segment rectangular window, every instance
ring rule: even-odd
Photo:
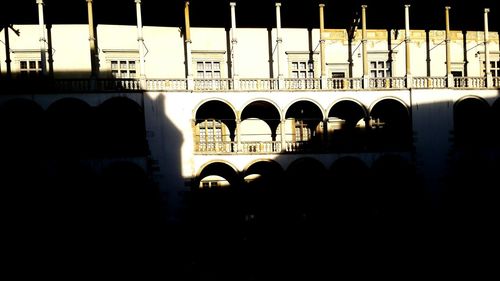
[[[111,65],[111,72],[114,78],[135,78],[137,77],[136,72],[136,61],[134,60],[112,60],[110,61]]]
[[[314,78],[314,62],[312,61],[295,61],[291,62],[291,77],[294,78],[299,78],[303,79],[308,78]]]
[[[19,65],[20,73],[22,77],[36,77],[40,72],[41,74],[41,61],[37,60],[25,60],[18,62],[20,63]]]
[[[391,77],[391,63],[388,61],[383,61],[377,60],[379,61],[370,61],[370,76],[373,78],[387,77]]]
[[[197,78],[204,79],[220,79],[221,77],[221,69],[220,62],[218,61],[198,61],[197,64]]]
[[[500,75],[500,61],[490,61],[490,72],[493,77],[499,77]],[[483,74],[485,71],[485,61],[482,62],[483,68]]]
[[[222,130],[222,123],[218,121],[214,120],[207,120],[199,124],[199,137],[200,151],[217,151],[222,149],[222,145],[224,137]]]

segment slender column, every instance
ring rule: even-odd
[[[140,74],[141,88],[145,89],[146,85],[145,84],[146,82],[145,77],[146,79],[145,72],[145,51],[143,33],[142,19],[141,8],[141,0],[135,0],[136,6],[137,28],[137,39],[139,47],[140,65],[139,64],[140,70]]]
[[[283,89],[284,87],[284,77],[282,72],[281,63],[281,59],[280,61],[281,55],[282,38],[281,35],[281,15],[280,11],[281,3],[277,2],[276,4],[275,2],[276,10],[276,28],[277,32],[276,33],[276,64],[278,76],[278,89]]]
[[[281,145],[281,151],[284,152],[286,151],[286,134],[285,129],[286,119],[281,119],[280,126]]]
[[[239,117],[236,120],[236,132],[235,136],[236,140],[236,151],[239,152],[243,150],[243,148],[241,145],[241,118]],[[237,114],[239,115],[239,113]]]
[[[43,4],[43,0],[35,0],[38,5],[39,29],[40,27],[40,40],[39,38],[40,44],[41,64],[40,66],[42,73],[43,76],[45,76],[47,72],[46,67],[46,42],[47,42],[45,34],[45,25],[44,21]]]
[[[451,73],[451,63],[450,42],[450,36],[449,15],[449,10],[452,9],[448,6],[446,6],[445,9],[445,22],[446,26],[445,33],[446,55],[446,70],[448,88],[449,87],[453,85],[453,76]]]
[[[363,70],[363,88],[368,88],[369,84],[369,73],[368,67],[367,46],[367,40],[366,19],[366,11],[367,5],[362,5],[362,35],[362,50]]]
[[[236,3],[234,2],[230,2],[231,14],[231,59],[232,71],[232,75],[234,86],[235,89],[239,89],[239,78],[237,66],[236,61],[236,50],[237,46],[236,29],[236,24],[235,9]]]
[[[186,0],[184,9],[185,27],[185,44],[186,52],[185,57],[186,71],[187,84],[188,90],[194,90],[193,70],[192,69],[193,64],[192,59],[191,46],[192,40],[191,42],[190,24],[189,5],[189,1],[187,1]]]
[[[6,61],[5,59],[6,65],[6,76],[9,80],[11,77],[11,68],[10,49],[9,28],[9,26],[5,24],[4,29],[5,44],[6,52]]]
[[[94,32],[93,12],[92,5],[92,0],[86,0],[87,2],[88,19],[89,35],[90,52],[91,58],[91,77],[93,78],[97,78],[98,74],[98,57],[96,44],[96,40]]]
[[[411,88],[412,86],[411,62],[410,59],[410,49],[411,37],[410,39],[409,11],[410,5],[405,5],[405,41],[406,69],[406,80],[407,88]]]
[[[319,4],[320,22],[320,51],[321,71],[321,89],[326,89],[327,87],[326,63],[325,60],[325,48],[324,27],[324,4]]]
[[[491,72],[490,66],[489,49],[489,37],[488,18],[489,8],[485,8],[484,11],[484,41],[485,65],[486,87],[489,87],[493,85],[492,73]]]

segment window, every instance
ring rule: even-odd
[[[39,60],[23,60],[19,61],[19,71],[21,76],[24,77],[36,77],[42,71],[41,66],[41,61]]]
[[[222,123],[214,120],[205,120],[199,124],[199,146],[198,151],[219,151],[224,150],[223,141],[225,137],[223,133]]]
[[[375,78],[387,77],[391,77],[392,76],[391,69],[391,64],[389,61],[379,60],[373,60],[375,61],[370,61],[370,77]]]
[[[102,51],[106,58],[106,73],[111,73],[112,78],[138,78],[140,71],[140,67],[139,63],[140,59],[138,50],[130,49],[103,49]]]
[[[332,78],[345,78],[345,72],[332,72],[331,75]]]
[[[311,139],[311,130],[310,130],[305,122],[301,120],[297,120],[295,123],[295,141],[299,141],[297,142],[303,141],[307,141]]]
[[[302,79],[307,78],[314,78],[314,62],[312,61],[292,61],[291,64],[291,78],[298,78]]]
[[[490,72],[493,77],[497,77],[500,76],[500,61],[490,61]],[[483,70],[482,72],[484,73],[486,68],[485,67],[485,61],[483,61],[482,64]]]
[[[204,79],[220,79],[221,77],[221,63],[218,61],[198,61],[196,65],[197,67],[197,78]]]
[[[134,60],[112,60],[110,61],[111,65],[111,72],[114,78],[136,78],[137,76],[136,61]]]

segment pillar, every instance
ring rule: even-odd
[[[189,5],[189,1],[187,1],[186,0],[184,9],[185,29],[185,42],[186,54],[185,58],[186,70],[187,86],[188,90],[194,90],[194,82],[192,66],[193,66],[191,48],[192,40],[191,42],[190,26]]]
[[[446,55],[446,68],[447,86],[450,87],[454,85],[453,80],[453,76],[451,73],[451,63],[450,42],[450,37],[449,16],[449,10],[452,9],[448,6],[446,6],[445,9],[445,22],[446,26],[445,33]]]
[[[367,40],[366,19],[366,11],[367,5],[362,5],[362,35],[362,50],[363,70],[363,78],[362,76],[363,84],[363,88],[368,88],[369,84],[369,72],[368,67],[367,46]]]
[[[282,54],[281,53],[282,47],[281,26],[281,15],[280,11],[281,3],[278,2],[275,4],[276,8],[276,31],[277,29],[276,36],[276,55],[277,59],[276,60],[276,64],[278,76],[278,89],[284,89],[285,84],[281,64],[281,58]]]
[[[410,34],[409,15],[409,11],[410,5],[405,5],[405,52],[406,72],[406,87],[411,89],[412,85],[411,62],[410,59],[410,45],[411,41]]]
[[[98,74],[98,56],[97,51],[96,40],[94,31],[93,14],[92,4],[92,0],[86,0],[87,2],[88,19],[89,35],[90,52],[91,58],[91,78],[97,78]]]
[[[136,5],[137,29],[137,39],[139,47],[140,65],[139,63],[140,71],[140,76],[141,88],[144,89],[146,88],[145,71],[145,52],[143,34],[141,8],[141,0],[135,0]]]
[[[488,21],[488,17],[489,9],[485,7],[484,12],[484,41],[485,65],[486,87],[490,87],[493,86],[493,80],[491,71],[490,67],[489,48],[489,34]]]
[[[46,52],[47,50],[46,45],[47,39],[46,41],[45,30],[44,16],[43,9],[43,0],[35,0],[38,5],[39,29],[40,27],[40,36],[39,40],[40,44],[41,64],[40,66],[42,73],[43,76],[45,76],[47,72],[46,63]]]
[[[325,48],[324,27],[324,4],[319,4],[319,10],[320,16],[319,14],[320,22],[320,51],[321,73],[321,89],[326,89],[327,87],[326,63],[325,58]]]
[[[230,2],[231,14],[231,56],[232,74],[234,89],[239,89],[239,78],[236,60],[237,39],[236,34],[236,24],[235,9],[236,3],[234,2]]]

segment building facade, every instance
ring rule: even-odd
[[[454,196],[465,198],[479,189],[488,189],[495,170],[500,167],[499,147],[500,129],[500,53],[498,32],[441,30],[392,30],[367,30],[362,9],[361,27],[354,26],[351,30],[325,29],[321,22],[319,29],[282,28],[279,21],[280,5],[276,4],[277,28],[237,28],[233,4],[232,28],[189,27],[189,8],[186,4],[186,27],[142,26],[139,17],[137,26],[113,25],[16,25],[17,33],[6,27],[0,33],[6,44],[0,45],[2,137],[4,177],[27,174],[26,187],[41,181],[51,182],[57,192],[71,186],[73,190],[58,196],[74,197],[76,209],[91,201],[103,208],[95,198],[99,196],[115,202],[110,208],[120,209],[128,200],[145,200],[159,198],[163,214],[171,222],[182,217],[188,194],[196,190],[273,189],[299,207],[301,215],[312,213],[318,205],[322,212],[334,205],[373,213],[406,209],[428,200],[430,205],[437,205]],[[241,218],[253,217],[263,202],[253,198],[242,208]],[[88,186],[96,186],[107,191],[88,191]],[[137,192],[135,185],[149,189]],[[458,191],[458,182],[467,185]]]

